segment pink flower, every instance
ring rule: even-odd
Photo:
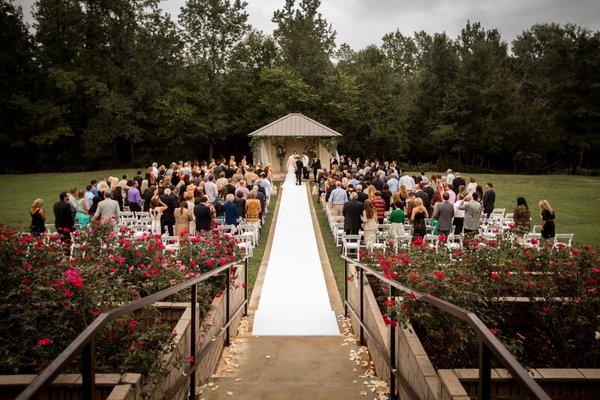
[[[137,329],[138,325],[138,324],[137,320],[133,319],[132,318],[129,322],[128,327],[132,330],[133,330]]]
[[[72,298],[74,294],[70,289],[66,288],[64,288],[63,291],[64,295],[68,298],[70,299]]]
[[[70,268],[65,272],[66,276],[66,281],[72,284],[74,287],[79,288],[83,287],[84,283],[83,277],[82,279],[81,276],[81,271],[78,270],[73,268]]]
[[[490,328],[489,330],[492,335],[496,336],[497,332],[498,331],[494,328]]]
[[[51,339],[47,337],[39,339],[37,343],[38,347],[43,347],[51,345],[53,343],[52,339]]]
[[[195,357],[193,355],[189,355],[187,356],[187,360],[190,364],[194,364],[195,362]]]

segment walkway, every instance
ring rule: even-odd
[[[199,388],[199,398],[207,400],[238,399],[258,400],[265,399],[292,400],[319,399],[342,399],[354,400],[385,398],[386,384],[375,377],[366,348],[357,346],[349,321],[337,319],[331,305],[339,315],[343,312],[337,289],[327,261],[322,266],[319,248],[326,259],[320,233],[315,236],[313,221],[306,185],[296,186],[285,185],[274,220],[275,226],[267,248],[250,303],[249,316],[242,321],[238,334],[230,347],[226,348],[217,371],[208,383]]]
[[[330,303],[316,240],[305,183],[300,186],[295,184],[293,175],[288,175],[284,184],[280,207],[277,218],[274,237],[258,308],[254,321],[253,336],[278,335],[303,336],[312,335],[340,335],[336,319]]]

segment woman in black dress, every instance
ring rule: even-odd
[[[38,235],[46,232],[45,222],[46,218],[44,209],[43,207],[44,203],[43,199],[38,198],[34,201],[30,211],[31,220],[30,231],[33,235]]]
[[[542,200],[538,203],[541,210],[542,227],[541,234],[542,238],[549,240],[555,237],[555,214],[553,209],[547,200]]]
[[[426,233],[426,228],[425,219],[428,218],[428,214],[427,210],[424,206],[421,198],[415,198],[413,201],[413,207],[411,211],[411,219],[413,223],[413,239],[416,239],[418,237],[425,237]]]

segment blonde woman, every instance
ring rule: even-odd
[[[541,200],[539,203],[539,207],[541,211],[542,229],[541,234],[543,239],[549,240],[555,237],[555,213],[549,202],[546,200]]]
[[[45,222],[46,218],[45,212],[43,207],[44,205],[44,200],[39,198],[33,202],[30,210],[31,222],[29,230],[34,235],[38,235],[46,232]]]
[[[246,213],[246,222],[257,223],[260,219],[261,206],[260,201],[256,198],[258,193],[254,190],[249,192],[248,198],[246,201],[245,209]]]
[[[423,201],[420,197],[416,197],[412,200],[413,206],[411,210],[411,215],[410,219],[413,224],[413,238],[424,237],[426,234],[426,228],[425,219],[428,218],[428,211],[424,206]]]
[[[472,176],[469,180],[469,182],[466,187],[467,195],[471,195],[471,196],[476,192],[477,188],[477,183],[475,178],[473,177]]]
[[[361,218],[363,224],[364,238],[365,244],[367,247],[374,242],[376,234],[378,230],[378,225],[377,214],[375,208],[372,203],[368,198],[364,203],[364,209]]]
[[[371,200],[372,200],[375,198],[375,194],[377,191],[376,187],[373,185],[369,185],[366,190],[366,194],[368,195],[368,199]]]
[[[189,230],[191,224],[194,219],[193,214],[189,210],[189,206],[187,201],[182,201],[179,207],[174,211],[175,223],[175,235],[180,237],[186,234],[192,234]]]

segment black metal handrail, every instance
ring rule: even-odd
[[[490,331],[482,321],[472,312],[428,294],[423,294],[385,277],[377,271],[349,257],[342,255],[345,263],[344,308],[346,318],[350,309],[360,322],[359,336],[360,344],[364,346],[364,332],[371,333],[364,329],[364,274],[373,276],[389,286],[390,290],[390,297],[395,298],[398,290],[414,295],[416,300],[421,300],[433,306],[439,310],[465,321],[475,332],[480,339],[479,352],[479,375],[478,400],[491,400],[491,355],[493,354],[525,391],[535,399],[542,400],[552,400],[549,396],[507,349]],[[395,344],[395,325],[390,323],[390,348],[389,353],[384,355],[390,358],[386,363],[390,368],[390,394],[393,399],[397,398],[395,380],[398,375]],[[348,298],[348,263],[352,263],[358,270],[359,280],[359,310],[358,315],[349,303]],[[408,392],[414,393],[413,388],[407,387]],[[374,347],[380,351],[380,346]]]
[[[185,372],[189,375],[190,385],[189,400],[196,400],[196,385],[195,372],[199,363],[197,359],[196,339],[197,331],[196,325],[197,317],[197,287],[199,283],[226,271],[226,287],[225,291],[226,307],[226,323],[222,330],[216,333],[201,350],[201,354],[205,353],[212,344],[212,340],[225,332],[225,345],[230,345],[230,326],[233,320],[239,313],[243,307],[245,315],[247,314],[248,294],[248,259],[246,255],[242,260],[229,263],[214,269],[207,273],[195,277],[187,281],[134,301],[101,314],[84,330],[54,359],[50,365],[29,384],[16,400],[28,400],[37,395],[55,379],[81,351],[82,357],[81,367],[82,379],[82,398],[86,400],[93,399],[95,388],[95,337],[106,325],[129,313],[134,312],[186,289],[191,288],[191,313],[190,354],[194,360],[192,364]],[[231,316],[230,307],[230,269],[242,261],[244,262],[244,302]]]

